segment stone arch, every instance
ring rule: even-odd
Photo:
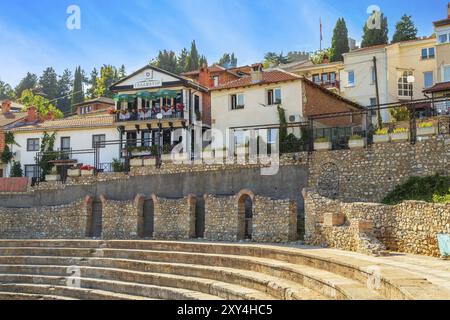
[[[247,189],[243,189],[237,194],[236,199],[236,204],[238,216],[238,231],[237,240],[252,239],[252,231],[253,227],[252,224],[253,214],[253,210],[255,203],[255,195],[251,190]]]
[[[106,202],[106,198],[102,195],[99,197],[91,197],[91,200],[85,200],[89,202],[90,211],[88,210],[89,213],[87,225],[87,237],[92,238],[102,238],[103,213],[103,209]]]

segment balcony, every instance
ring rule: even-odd
[[[323,87],[331,90],[334,89],[340,90],[340,82],[337,80],[333,81],[329,81],[315,80],[314,83]]]
[[[131,127],[140,127],[140,129],[145,129],[154,125],[155,128],[159,123],[163,128],[170,127],[182,127],[186,121],[184,117],[184,110],[175,111],[171,112],[162,110],[161,112],[162,118],[158,120],[157,116],[158,112],[138,112],[116,111],[115,116],[116,125],[120,126]]]

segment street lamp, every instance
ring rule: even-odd
[[[416,114],[415,105],[411,103],[410,110],[410,140],[412,144],[416,144]],[[415,81],[415,76],[411,75],[407,77],[407,81],[410,86],[411,101],[413,101],[413,85]]]
[[[162,113],[158,113],[156,116],[156,117],[158,121],[158,153],[157,164],[159,168],[161,165],[161,154],[162,150],[161,145],[161,120],[163,119],[163,115]]]
[[[411,75],[407,77],[407,82],[410,86],[411,91],[410,89],[411,100],[413,100],[413,85],[415,81],[415,77],[412,75]]]

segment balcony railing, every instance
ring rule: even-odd
[[[123,114],[119,113],[120,114],[116,114],[116,121],[119,122],[140,121],[147,121],[158,120],[157,118],[157,114],[155,113],[150,114],[146,115],[142,115],[134,113]],[[176,113],[166,114],[162,113],[162,119],[184,119],[184,112],[174,112]]]
[[[313,81],[317,84],[325,88],[333,88],[340,89],[340,82],[338,80],[332,81],[324,81],[321,80],[317,81]]]

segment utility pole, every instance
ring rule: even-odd
[[[373,58],[374,69],[375,81],[376,90],[377,108],[377,121],[378,129],[381,129],[382,127],[382,122],[380,106],[379,86],[378,81],[377,62],[377,60],[375,56]]]

